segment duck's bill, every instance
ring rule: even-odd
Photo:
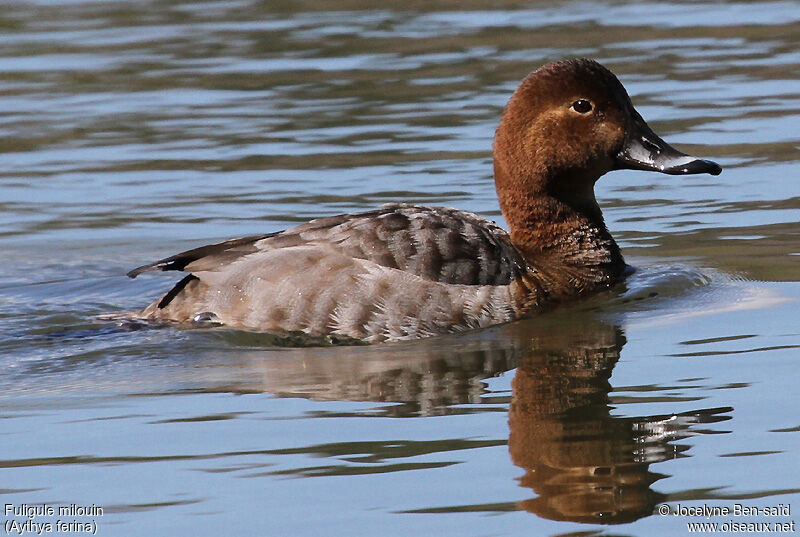
[[[617,154],[617,169],[629,169],[650,170],[673,175],[681,175],[707,173],[713,175],[719,175],[723,168],[713,161],[698,158],[678,151],[655,134],[638,113],[634,113],[634,121],[629,129],[622,150]]]

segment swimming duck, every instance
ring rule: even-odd
[[[504,109],[494,142],[494,177],[501,210],[510,232],[479,216],[452,208],[391,203],[372,211],[317,219],[284,231],[239,238],[190,250],[129,271],[130,278],[151,270],[189,272],[177,285],[133,317],[140,320],[194,325],[213,324],[238,329],[279,334],[302,332],[310,336],[374,342],[408,340],[508,322],[535,313],[555,303],[610,287],[624,277],[626,266],[619,248],[607,229],[593,189],[597,179],[615,169],[651,170],[674,175],[722,172],[718,164],[679,152],[655,134],[634,108],[624,87],[610,71],[591,59],[574,59],[545,65],[526,76]]]

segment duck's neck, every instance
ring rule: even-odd
[[[509,226],[512,241],[525,257],[533,276],[539,280],[547,293],[555,297],[566,297],[609,286],[619,280],[624,272],[625,264],[619,248],[606,227],[599,207],[595,199],[593,187],[596,178],[578,177],[558,177],[556,181],[543,177],[510,177],[502,165],[495,161],[495,177],[501,210]]]

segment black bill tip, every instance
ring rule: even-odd
[[[675,175],[704,174],[719,175],[722,171],[722,167],[714,161],[702,159],[695,159],[685,163],[676,165],[659,170],[666,174]]]

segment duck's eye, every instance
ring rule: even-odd
[[[579,99],[571,104],[570,108],[577,112],[581,114],[586,114],[592,110],[592,105],[590,101],[583,99]]]

